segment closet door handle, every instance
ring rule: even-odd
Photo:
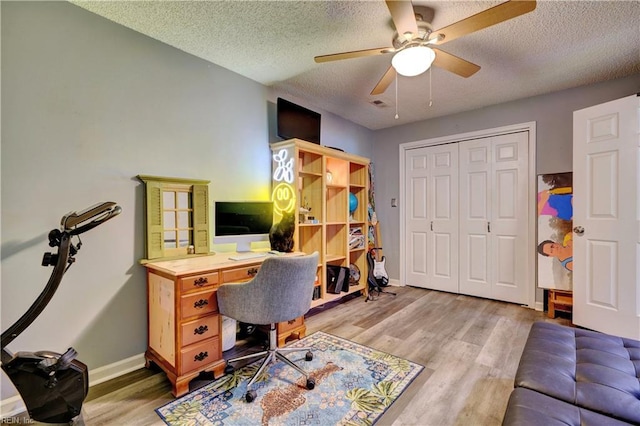
[[[491,232],[490,223],[491,222],[487,222],[487,228],[489,234]]]
[[[430,224],[430,230],[433,231],[433,221],[431,221]]]

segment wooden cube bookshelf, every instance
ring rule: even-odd
[[[278,205],[288,208],[293,204],[297,215],[294,237],[294,250],[309,253],[316,251],[320,252],[320,262],[318,270],[319,297],[313,299],[312,306],[317,306],[355,292],[362,292],[366,297],[366,279],[367,273],[366,250],[368,246],[367,217],[369,182],[368,175],[369,159],[297,139],[270,144],[272,151],[279,159],[284,149],[283,156],[294,161],[291,170],[276,172],[284,164],[273,159],[274,182],[274,197],[279,188],[287,184],[283,179],[276,180],[275,177],[291,176],[291,191],[296,197],[295,203],[283,203],[274,199],[277,215]],[[352,263],[360,270],[361,276],[358,282],[350,286],[347,292],[332,294],[326,291],[327,286],[325,268],[328,263],[348,268]],[[350,248],[349,243],[351,227],[361,227],[364,237],[364,244],[360,247]],[[354,194],[358,201],[358,207],[352,216],[349,211],[349,201],[350,193]],[[300,211],[301,207],[310,210],[305,215]]]

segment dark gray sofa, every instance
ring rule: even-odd
[[[640,424],[640,341],[622,338],[597,332],[558,325],[553,323],[537,322],[531,328],[515,378],[515,389],[511,395],[502,425],[550,425],[554,424],[575,425],[597,425]]]

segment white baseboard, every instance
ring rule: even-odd
[[[144,353],[142,353],[120,361],[101,367],[89,371],[89,382],[90,386],[96,385],[115,378],[144,367],[145,361]]]
[[[389,279],[389,285],[392,286],[400,287],[403,286],[405,286],[400,283],[399,279]]]
[[[19,394],[3,400],[2,400],[0,404],[0,416],[2,421],[8,419],[26,411],[26,408]]]
[[[145,363],[145,359],[144,354],[138,354],[126,359],[101,367],[89,371],[89,383],[90,387],[107,381],[144,367]],[[10,418],[26,411],[26,407],[19,394],[17,394],[9,398],[0,401],[0,418],[5,419]],[[5,376],[4,378],[9,379]]]

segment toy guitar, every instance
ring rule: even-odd
[[[366,300],[374,300],[375,296],[384,293],[390,294],[395,296],[397,294],[381,289],[388,285],[388,276],[384,267],[384,258],[377,265],[374,256],[380,248],[372,248],[367,253],[368,271],[367,282],[369,295]],[[378,269],[382,268],[382,273],[379,278],[375,276],[376,265]]]
[[[373,250],[367,252],[368,273],[367,276],[368,296],[366,300],[374,300],[375,292],[379,295],[382,290],[377,280],[374,275],[374,260],[372,252]]]
[[[378,281],[379,285],[384,287],[388,285],[389,279],[388,273],[385,268],[385,264],[386,260],[384,255],[380,258],[378,250],[381,248],[373,248],[370,250],[374,251],[374,256],[373,260],[374,264],[373,269],[373,274],[377,281]]]

